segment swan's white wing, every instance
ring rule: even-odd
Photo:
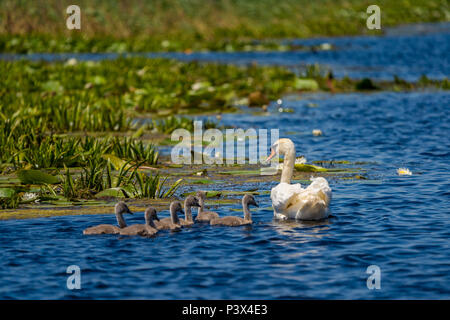
[[[279,218],[279,214],[286,215],[284,216],[290,217],[286,213],[287,209],[292,206],[292,199],[295,199],[298,193],[299,193],[303,190],[300,184],[291,185],[287,183],[279,183],[276,187],[272,188],[271,193],[271,198],[275,216]]]
[[[296,217],[297,219],[308,220],[317,220],[325,218],[329,216],[329,206],[331,199],[331,189],[326,179],[322,177],[316,178],[311,178],[312,183],[302,192],[297,195],[297,199],[295,201],[295,206],[297,210]]]
[[[315,194],[321,192],[326,196],[322,199],[326,202],[327,206],[328,206],[331,200],[332,195],[332,191],[330,187],[329,186],[328,182],[325,178],[321,177],[316,177],[318,178],[313,178],[309,179],[313,182],[304,190],[308,190],[310,193]]]
[[[308,220],[316,220],[326,218],[329,214],[329,204],[331,200],[331,190],[326,179],[320,177],[316,178],[311,178],[312,182],[305,190],[298,184],[291,185],[286,183],[281,183],[272,189],[271,194],[272,203],[274,210],[274,215],[278,218],[286,218]]]

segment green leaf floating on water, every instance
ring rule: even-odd
[[[196,179],[194,180],[189,181],[190,183],[195,184],[214,184],[218,182],[208,179]]]
[[[22,184],[34,184],[38,185],[45,184],[56,184],[60,182],[59,178],[46,173],[39,170],[35,170],[32,169],[28,170],[20,170],[17,172],[17,176]]]
[[[299,90],[308,90],[313,91],[318,90],[319,86],[316,80],[312,79],[301,79],[297,78],[294,83],[294,87]]]
[[[319,166],[304,164],[295,164],[295,167],[296,171],[303,172],[326,172],[329,170],[327,169]]]
[[[11,188],[0,188],[0,198],[9,198],[13,197],[16,193],[15,189]]]
[[[258,175],[260,174],[260,170],[236,170],[232,171],[227,171],[217,172],[218,174],[229,175]]]

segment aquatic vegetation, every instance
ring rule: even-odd
[[[132,186],[134,186],[135,194],[137,197],[152,198],[164,198],[171,197],[179,187],[182,183],[182,179],[177,180],[171,187],[165,189],[164,185],[167,179],[168,178],[161,179],[159,175],[149,176],[141,172],[135,172],[136,183]]]
[[[316,80],[312,79],[303,79],[297,78],[294,83],[294,87],[299,90],[311,91],[315,91],[319,89],[319,86]]]
[[[59,182],[59,179],[56,177],[47,173],[43,172],[39,170],[20,170],[16,173],[19,179],[22,184],[32,184],[36,185],[41,184],[55,184]]]
[[[280,98],[285,93],[307,90],[327,90],[327,71],[317,65],[307,66],[299,72],[280,67],[251,65],[237,66],[212,63],[184,62],[167,59],[151,59],[134,57],[96,62],[89,61],[48,63],[27,61],[0,62],[0,172],[21,178],[25,189],[19,190],[13,185],[14,194],[2,197],[4,206],[12,207],[33,201],[61,201],[110,197],[156,198],[173,196],[181,184],[181,180],[171,180],[176,176],[189,184],[219,184],[228,179],[261,182],[259,168],[238,166],[230,171],[227,167],[208,168],[208,179],[191,179],[197,171],[204,175],[204,168],[196,167],[195,172],[175,166],[166,169],[167,161],[160,163],[156,144],[171,144],[167,137],[174,129],[183,128],[192,132],[194,118],[182,115],[217,114],[233,111],[242,104],[260,106]],[[344,174],[358,171],[352,168],[327,168],[295,163],[296,179],[306,179],[308,173]],[[382,89],[395,87],[411,89],[423,86],[444,87],[447,80],[428,80],[424,78],[416,84],[398,80],[394,82],[370,82]],[[354,91],[357,82],[350,79],[334,79],[336,92]],[[29,174],[32,170],[58,177],[58,181],[24,180],[23,173]],[[203,121],[204,129],[221,127],[219,122]],[[25,192],[35,195],[35,199],[22,197]],[[285,112],[293,111],[282,106],[282,100],[279,107]],[[152,175],[145,174],[145,170],[152,170]],[[169,181],[173,184],[165,185]]]
[[[0,3],[0,50],[4,52],[102,52],[183,51],[187,53],[200,50],[243,51],[280,50],[302,50],[302,46],[275,39],[300,38],[319,36],[350,35],[363,33],[380,34],[375,30],[367,30],[365,22],[368,2],[355,0],[328,0],[314,1],[300,0],[296,1],[282,0],[235,1],[217,0],[209,3],[206,7],[203,1],[177,0],[158,0],[147,2],[136,0],[107,1],[103,0],[94,1],[80,0],[76,3],[82,8],[82,34],[67,30],[63,22],[67,17],[63,6],[58,0],[26,2],[11,0],[5,0]],[[414,22],[425,22],[448,21],[449,6],[446,0],[430,0],[398,1],[380,0],[376,3],[383,9],[383,27]],[[326,43],[306,49],[311,50],[329,50],[329,44]]]
[[[141,141],[137,141],[132,138],[121,138],[115,137],[112,141],[110,146],[107,151],[111,151],[116,156],[122,159],[129,159],[135,162],[140,162],[144,164],[152,165],[157,163],[158,161],[159,154],[155,146],[151,144],[145,144]]]
[[[20,196],[15,192],[8,196],[3,196],[2,191],[0,188],[0,208],[3,209],[13,209],[18,207],[20,203]]]
[[[357,82],[355,86],[356,90],[374,90],[378,89],[369,78],[365,78],[358,82]]]
[[[78,198],[103,197],[150,198],[165,198],[172,197],[182,183],[182,179],[179,179],[168,187],[164,187],[168,177],[162,178],[158,173],[149,176],[138,170],[139,165],[132,166],[128,166],[129,163],[125,163],[116,174],[114,173],[110,162],[103,166],[98,163],[93,162],[89,162],[90,166],[83,168],[76,178],[72,178],[69,167],[62,177],[62,191],[65,198],[72,199]]]
[[[302,172],[327,172],[328,170],[328,169],[318,166],[306,164],[295,163],[294,165],[294,169],[297,171]]]

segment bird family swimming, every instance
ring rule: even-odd
[[[203,197],[205,196],[205,192],[199,192],[197,197],[189,196],[184,200],[184,210],[180,201],[172,201],[169,209],[171,217],[167,218],[159,219],[155,208],[149,206],[145,211],[145,224],[138,224],[127,226],[123,217],[124,212],[132,214],[127,205],[122,200],[115,205],[115,211],[118,227],[113,225],[103,224],[85,229],[82,234],[87,235],[103,234],[138,235],[148,237],[157,234],[159,230],[165,230],[178,231],[183,227],[194,225],[191,209],[193,207],[198,207],[202,214],[208,215],[209,220],[195,219],[198,221],[210,222],[211,225],[236,226],[252,224],[251,215],[249,209],[249,205],[258,206],[252,195],[245,195],[242,199],[244,218],[231,216],[220,218],[218,214],[214,212],[202,211],[200,210],[204,205]],[[184,214],[186,219],[179,219],[178,213]]]

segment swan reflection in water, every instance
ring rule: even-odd
[[[332,217],[326,219],[315,221],[287,220],[273,219],[270,225],[280,235],[288,237],[284,242],[289,243],[295,242],[298,243],[306,243],[312,240],[319,239],[323,238],[330,235],[328,231],[331,230],[331,225],[336,218]]]

